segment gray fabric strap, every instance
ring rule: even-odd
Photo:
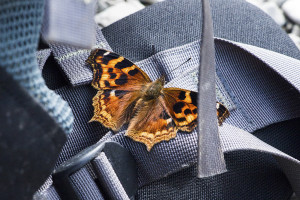
[[[215,102],[216,98],[216,89],[215,91],[216,80],[215,76],[216,70],[213,31],[213,27],[210,8],[209,1],[207,0],[203,0],[202,3],[203,4],[202,8],[203,12],[202,39],[200,55],[199,77],[198,90],[198,160],[198,177],[201,178],[223,173],[227,171],[223,153],[221,149],[217,123]]]
[[[114,170],[104,152],[103,152],[92,161],[93,169],[88,165],[82,168],[73,174],[69,177],[72,185],[77,194],[80,199],[95,199],[99,200],[104,199],[129,200],[127,194],[117,176]],[[51,179],[49,179],[50,182],[46,183],[48,186],[42,190],[36,193],[34,197],[35,200],[49,199],[54,200],[60,199],[59,195],[52,183]],[[102,180],[100,182],[107,184],[97,186],[97,185],[94,179],[97,178]],[[109,135],[105,138],[109,138],[113,135]],[[105,192],[105,195],[102,193]]]
[[[49,43],[61,43],[79,47],[84,48],[90,48],[95,45],[96,25],[94,22],[95,6],[96,0],[66,0],[62,1],[58,0],[46,0],[45,11],[42,30],[42,35],[45,40]]]
[[[250,48],[246,45],[218,39],[215,40],[216,50],[217,78],[217,98],[221,98],[229,105],[231,115],[224,126],[220,128],[220,133],[222,148],[225,152],[240,151],[248,150],[262,152],[275,156],[280,163],[295,191],[297,191],[297,176],[289,175],[299,169],[298,161],[285,154],[256,138],[249,133],[274,123],[296,118],[300,116],[299,112],[300,104],[298,100],[299,96],[300,80],[296,78],[300,66],[300,62],[294,59],[263,49],[252,47]],[[180,132],[175,139],[168,142],[163,142],[154,146],[150,153],[146,151],[143,144],[137,143],[126,137],[121,133],[116,135],[111,139],[117,141],[130,150],[137,162],[139,175],[139,185],[141,186],[195,164],[197,160],[197,136],[196,132],[189,134]],[[163,72],[170,81],[166,87],[178,87],[196,91],[198,76],[197,69],[199,65],[199,54],[200,42],[194,42],[186,45],[160,52],[144,60],[137,63],[152,79],[157,79]],[[80,84],[87,84],[91,79],[91,71],[87,69],[85,74],[89,76]],[[182,63],[190,57],[192,58],[189,62],[174,70],[178,65]],[[78,81],[76,74],[76,70],[81,70],[79,65],[76,65],[73,78]],[[277,62],[271,63],[267,58],[276,56]],[[74,63],[77,58],[76,52],[73,52],[72,59]],[[72,69],[70,63],[64,62],[64,67]],[[81,116],[80,120],[88,121],[88,116]],[[84,60],[81,54],[79,58]],[[69,102],[73,101],[70,96]],[[290,165],[292,168],[285,168]],[[48,192],[54,191],[49,189]],[[239,83],[239,87],[235,86]],[[81,91],[84,93],[88,91]]]
[[[66,75],[70,82],[73,86],[78,85],[85,83],[89,83],[92,79],[92,75],[90,67],[84,62],[87,58],[90,52],[90,50],[78,48],[73,46],[67,46],[59,44],[50,44],[51,51],[53,52],[55,58],[58,62]],[[105,39],[102,33],[100,28],[97,25],[96,33],[97,31],[96,38],[96,45],[91,48],[105,48],[103,49],[111,50],[111,49],[109,45]]]
[[[41,50],[36,52],[36,56],[38,64],[39,69],[42,71],[45,64],[51,53],[51,49],[43,49],[45,50]]]
[[[79,199],[91,199],[98,200],[96,199],[103,200],[104,200],[104,198],[101,193],[101,192],[94,181],[93,176],[91,175],[86,167],[85,167],[81,169],[77,171],[77,172],[70,176],[70,180],[74,188],[74,189],[79,197]]]
[[[95,171],[98,178],[103,180],[101,181],[107,183],[105,186],[102,186],[102,190],[104,187],[108,194],[108,195],[111,199],[118,200],[129,200],[129,198],[126,193],[114,170],[104,152],[102,152],[93,162],[93,166],[95,167]]]
[[[224,125],[220,130],[220,135],[222,143],[222,148],[225,152],[238,151],[255,151],[270,154],[275,157],[279,164],[282,170],[287,177],[294,191],[299,198],[300,196],[300,173],[298,173],[300,170],[300,161],[290,156],[267,144],[257,138],[251,134],[235,127],[228,125]]]
[[[277,72],[281,76],[288,82],[294,86],[299,92],[300,90],[300,86],[299,77],[300,73],[299,60],[272,51],[254,46],[242,43],[233,42],[231,41],[225,40],[226,41],[226,42],[231,43],[254,55],[259,59],[264,62],[269,66],[272,66],[273,70]],[[216,40],[223,41],[225,39],[220,38]],[[288,60],[288,65],[286,61],[286,60]],[[292,67],[295,66],[297,67]]]
[[[295,159],[290,156],[267,144],[259,139],[248,132],[225,123],[220,129],[220,136],[222,149],[224,152],[243,151],[254,151],[269,154],[275,157],[279,163],[282,170],[287,176],[295,192],[299,196],[299,192],[300,187],[299,183],[300,177],[299,173],[297,173],[300,169],[300,160]],[[171,171],[165,172],[165,174],[155,174],[158,171],[150,172],[154,170],[153,165],[149,166],[149,162],[156,162],[163,168],[167,166],[172,164],[176,158],[180,159],[184,158],[187,151],[194,150],[194,158],[190,162],[182,163],[181,164],[176,171],[183,168],[196,163],[196,159],[197,155],[196,151],[197,145],[197,133],[193,131],[193,134],[189,135],[189,139],[185,138],[186,145],[178,146],[182,148],[177,150],[175,154],[171,159],[160,159],[157,156],[156,159],[146,161],[148,163],[142,163],[145,162],[144,158],[139,158],[138,162],[141,170],[143,170],[143,172],[140,171],[140,186],[144,185],[150,182],[165,176],[170,175]],[[134,149],[139,147],[139,146],[128,141],[128,139],[122,134],[118,134],[111,139],[118,141],[127,148],[131,149],[133,153],[137,153]],[[165,154],[161,156],[170,156]],[[152,176],[153,180],[148,176]],[[149,169],[144,169],[149,167]]]
[[[257,93],[250,100],[246,99],[241,103],[246,103],[251,100],[250,108],[257,113],[252,113],[245,119],[243,112],[240,107],[232,111],[232,120],[228,120],[229,124],[240,126],[244,129],[253,131],[273,123],[299,117],[299,103],[296,97],[299,96],[299,90],[291,90],[292,87],[299,88],[300,81],[296,79],[297,74],[293,73],[295,68],[299,69],[300,62],[292,58],[283,56],[278,58],[282,60],[271,65],[265,65],[267,61],[263,62],[256,60],[255,56],[245,50],[245,55],[237,58],[244,58],[246,63],[248,58],[254,57],[254,60],[249,59],[249,64],[255,61],[258,69],[264,75],[270,73],[275,79],[265,83],[268,90],[266,90],[260,84],[264,83],[263,80],[247,80],[258,84],[259,88],[264,90],[265,97],[260,97],[261,93]],[[143,150],[143,145],[134,142],[120,134],[113,138],[118,141],[131,150],[138,162],[140,167],[140,186],[175,172],[196,162],[196,132],[189,134],[179,134],[175,139],[168,142],[159,144],[149,153]],[[221,129],[221,135],[223,150],[229,151],[244,150],[254,150],[252,144],[254,136],[247,132],[237,128],[231,129],[229,125],[225,125]],[[178,48],[159,53],[159,55],[154,56],[138,63],[146,71],[151,69],[154,71],[152,63],[152,59],[160,61],[155,63],[163,63],[158,58],[164,58],[164,63],[167,68],[176,62],[177,54],[181,54],[181,59],[185,60],[185,56],[194,55],[189,51],[193,45],[198,46],[194,43],[189,45],[185,45],[182,49]],[[228,65],[226,61],[227,57],[221,56],[224,51],[228,57],[228,51],[237,52],[233,49],[239,47],[230,42],[226,42],[223,40],[216,40],[217,47],[218,69],[218,75],[221,76],[221,72],[225,73],[224,69],[220,69],[220,65]],[[194,68],[190,67],[186,73],[182,72],[177,78],[167,84],[193,90],[194,88],[192,72],[196,69],[197,65]],[[294,164],[295,159],[291,159],[288,155],[282,153],[278,154],[278,150],[269,146],[256,138],[255,142],[259,141],[255,151],[265,151],[270,154],[282,157],[288,163],[292,160]],[[290,92],[282,88],[279,91],[275,90],[278,86],[283,87],[285,83],[280,80],[284,79],[292,80],[292,85],[287,86],[292,93],[288,94]],[[261,51],[260,55],[273,57],[274,52],[267,52],[263,49],[255,48],[257,51]],[[260,123],[257,119],[252,121],[251,127],[247,123],[243,125],[240,123],[243,119],[250,120],[256,118],[260,118]],[[270,94],[274,99],[270,98],[267,104],[264,102]],[[282,73],[281,63],[285,63],[284,73]],[[248,79],[249,77],[245,76],[241,76],[239,80]],[[273,75],[273,69],[277,72],[279,76]],[[260,78],[257,72],[252,74],[258,78]],[[288,66],[293,67],[293,70],[287,70]],[[251,92],[244,96],[251,97]],[[222,131],[226,132],[225,136],[222,137]],[[246,67],[237,63],[240,68]],[[266,112],[270,116],[263,116]],[[282,104],[274,109],[277,104]],[[235,132],[241,132],[238,136]],[[290,179],[291,183],[296,181]],[[190,64],[194,62],[193,58]],[[182,67],[184,72],[185,66]],[[243,84],[248,85],[245,81]],[[234,96],[235,99],[240,97]],[[171,55],[169,59],[167,55]],[[273,117],[270,113],[274,113]],[[256,68],[252,65],[251,68]],[[146,68],[143,67],[150,65]],[[171,72],[170,76],[173,76]]]

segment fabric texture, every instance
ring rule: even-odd
[[[203,20],[200,54],[200,63],[198,71],[198,92],[197,96],[198,118],[197,126],[198,134],[198,159],[197,163],[198,167],[198,178],[203,178],[212,176],[223,173],[227,171],[223,153],[221,147],[217,119],[215,115],[216,108],[215,104],[216,98],[216,70],[213,26],[209,2],[208,0],[202,0],[202,7],[203,13],[202,22]]]
[[[197,21],[201,19],[202,13],[200,2],[196,0],[189,0],[185,1],[175,0],[167,0],[164,2],[158,3],[146,8],[133,15],[127,17],[107,27],[102,29],[103,34],[112,49],[116,52],[134,61],[142,60],[153,55],[153,44],[156,52],[162,51],[189,43],[200,39],[201,35],[201,22]],[[300,55],[299,51],[293,42],[287,37],[285,32],[266,14],[256,7],[242,0],[232,0],[228,1],[218,0],[210,0],[211,5],[215,37],[218,37],[267,49],[298,59],[300,59]]]
[[[99,174],[98,177],[99,179],[100,177],[104,180],[101,181],[107,183],[106,186],[105,186],[111,199],[120,200],[129,200],[129,198],[126,193],[114,170],[104,152],[103,152],[93,161],[95,168],[95,173]]]
[[[46,4],[45,7],[45,11],[43,20],[42,33],[43,38],[50,43],[62,43],[66,45],[70,45],[79,47],[84,48],[90,48],[95,45],[96,37],[96,25],[94,22],[95,7],[96,1],[94,0],[74,0],[76,1],[70,0],[61,1],[59,0],[45,0]]]
[[[299,155],[299,141],[294,139],[299,129],[297,125],[299,119],[298,104],[299,92],[297,88],[299,83],[292,73],[296,61],[285,56],[278,58],[283,62],[269,63],[268,59],[264,60],[262,55],[269,57],[276,54],[252,47],[247,48],[235,43],[222,40],[216,40],[217,79],[220,83],[218,87],[226,102],[231,105],[231,116],[221,129],[220,133],[223,148],[226,152],[225,158],[229,171],[220,175],[203,179],[195,178],[196,146],[196,132],[189,134],[181,133],[173,140],[156,145],[149,154],[142,144],[134,142],[120,134],[106,136],[119,142],[131,151],[138,163],[139,181],[140,188],[137,195],[137,199],[160,199],[164,198],[183,199],[286,199],[291,195],[292,191],[290,184],[297,185],[298,176],[293,179],[290,174],[300,163],[290,156]],[[181,87],[194,88],[197,83],[194,78],[197,74],[194,67],[198,67],[199,59],[199,40],[201,33],[199,22],[194,19],[202,13],[198,7],[199,1],[189,0],[184,3],[179,0],[171,0],[156,4],[109,26],[102,30],[103,35],[111,48],[116,52],[134,61],[141,61],[137,64],[153,79],[162,74],[167,75],[167,81],[171,84]],[[214,0],[211,2],[216,36],[264,48],[290,56],[298,59],[300,54],[293,43],[278,27],[274,27],[273,21],[256,8],[241,0],[224,1]],[[60,62],[60,57],[64,57],[66,47],[51,47],[55,57],[72,84],[81,86],[73,87],[66,85],[58,85],[49,78],[47,84],[55,88],[57,93],[69,102],[74,113],[75,119],[74,128],[58,160],[58,165],[76,154],[81,150],[95,143],[104,136],[107,131],[98,123],[87,123],[94,113],[90,102],[96,92],[89,84],[89,78],[76,77],[76,70],[80,70],[87,52],[83,55],[77,55],[77,50],[70,50],[69,61],[75,64],[80,63],[74,67],[66,62]],[[45,187],[40,192],[57,199],[57,197],[50,180]],[[177,70],[171,71],[190,57],[192,57],[190,65],[184,65]],[[276,63],[286,63],[290,68],[281,67]],[[90,73],[90,69],[86,69],[85,77]],[[270,34],[274,36],[273,40],[268,39]],[[45,71],[49,68],[46,62]],[[282,171],[281,165],[287,171]],[[298,187],[292,188],[298,192]],[[74,77],[70,76],[71,69]],[[59,74],[56,70],[52,74]],[[290,150],[289,146],[296,147]],[[252,136],[250,132],[258,137]]]
[[[16,0],[12,1],[4,0],[0,2],[0,56],[1,66],[34,98],[37,102],[41,104],[44,108],[60,125],[65,131],[67,133],[71,132],[72,128],[73,118],[72,111],[66,102],[59,96],[47,88],[39,70],[36,58],[36,51],[38,44],[39,35],[41,27],[44,7],[44,1],[36,0]]]

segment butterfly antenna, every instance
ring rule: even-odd
[[[172,72],[173,72],[183,65],[190,61],[192,59],[190,58],[189,58],[181,64],[171,71]]]

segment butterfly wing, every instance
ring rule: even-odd
[[[140,100],[137,104],[137,112],[134,118],[130,122],[128,129],[125,135],[131,138],[136,141],[144,143],[147,147],[147,150],[150,151],[154,144],[158,143],[162,141],[168,141],[171,139],[176,137],[177,130],[176,125],[165,106],[162,97],[158,97],[160,98],[148,101]]]
[[[93,99],[94,115],[90,121],[98,121],[108,128],[115,130],[119,130],[124,123],[127,123],[134,113],[134,108],[137,101],[141,96],[141,90],[145,85],[146,83],[150,83],[151,81],[147,74],[133,63],[118,54],[101,49],[94,49],[91,53],[86,62],[93,67],[93,78],[92,85],[95,89],[99,90],[96,96]]]
[[[179,130],[190,132],[197,126],[197,93],[192,91],[176,88],[163,88],[164,99],[167,107],[169,111]],[[217,112],[218,124],[221,126],[225,119],[229,117],[229,112],[226,107],[221,104],[222,103],[217,102],[216,109],[217,107]]]
[[[192,91],[176,88],[164,88],[163,91],[163,96],[166,103],[166,105],[169,111],[179,130],[186,131],[190,132],[196,127],[197,123],[197,93]]]
[[[134,109],[136,102],[140,97],[139,91],[114,90],[99,90],[97,94],[93,98],[94,115],[90,121],[97,121],[101,123],[106,127],[111,129],[115,131],[119,130],[122,126],[124,124],[128,122],[134,113]]]
[[[230,114],[226,107],[222,104],[218,102],[217,102],[216,106],[217,110],[218,123],[220,127],[222,124],[226,119],[227,118],[228,118]]]
[[[146,83],[152,82],[151,81],[147,74],[133,63],[124,57],[112,52],[102,49],[96,49],[91,52],[89,57],[86,62],[92,66],[93,72],[93,78],[92,85],[95,89],[102,90],[108,89],[131,90],[138,90]]]

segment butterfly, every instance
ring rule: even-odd
[[[123,125],[128,124],[128,128],[125,135],[138,142],[145,144],[148,151],[156,144],[162,141],[168,141],[176,136],[177,131],[191,132],[197,125],[197,93],[192,91],[178,88],[164,88],[165,80],[163,75],[153,82],[146,73],[129,60],[115,53],[102,49],[94,49],[86,61],[92,67],[93,75],[92,86],[99,91],[93,98],[94,115],[90,121],[98,121],[106,127],[114,131],[118,131]],[[217,102],[217,114],[219,126],[229,115],[229,111],[222,104]]]

